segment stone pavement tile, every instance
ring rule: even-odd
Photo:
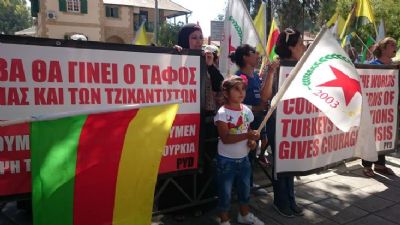
[[[327,219],[328,218],[326,218],[311,211],[307,209],[304,209],[304,213],[305,215],[300,217],[288,218],[282,216],[275,211],[271,205],[270,208],[266,211],[267,213],[262,215],[264,219],[264,216],[268,217],[272,220],[277,222],[278,224],[285,225],[299,225],[320,224]],[[260,214],[255,214],[258,215]]]
[[[343,200],[335,198],[330,198],[323,200],[319,202],[312,204],[315,205],[320,205],[334,211],[339,211],[347,208],[352,205],[351,204]],[[328,217],[334,214],[327,214],[327,218]],[[322,213],[318,212],[316,212],[320,214]]]
[[[367,212],[363,210],[353,206],[350,204],[342,200],[334,198],[330,198],[307,206],[307,208],[334,221],[341,224],[351,221],[366,215],[368,214]]]
[[[375,179],[383,183],[400,188],[400,177],[396,176],[387,176],[379,174],[377,174],[376,179],[374,176],[374,180]]]
[[[336,225],[340,224],[336,222],[328,219],[325,219],[325,220],[319,223],[314,224],[316,225]]]
[[[349,222],[367,215],[369,213],[359,208],[354,206],[350,206],[350,207],[344,209],[338,212],[338,213],[331,217],[329,218],[341,224],[343,224]]]
[[[7,217],[8,221],[13,221],[13,224],[24,225],[32,225],[32,217],[31,213],[27,213],[26,211],[17,209],[17,205],[16,201],[12,202],[8,202],[2,209],[1,212],[3,216]]]
[[[367,197],[354,202],[352,204],[360,208],[369,212],[375,212],[393,205],[395,204],[394,202],[386,200],[386,199],[373,195],[371,195]]]
[[[274,219],[271,215],[275,213],[275,212],[271,206],[269,205],[268,207],[264,208],[255,208],[251,207],[251,211],[261,220],[267,225],[280,225],[279,221]]]
[[[335,197],[339,199],[347,202],[351,204],[355,202],[368,197],[372,195],[371,193],[365,192],[360,189],[356,189],[355,191],[344,193],[341,195],[336,195]]]
[[[388,165],[395,167],[393,168],[396,169],[397,167],[397,169],[400,173],[400,158],[396,157],[393,157],[389,155],[386,158],[386,162],[391,164]]]
[[[309,176],[300,176],[299,179],[295,178],[295,185],[297,185],[309,183],[315,181],[322,180],[320,179],[325,179],[325,178],[337,175],[337,173],[336,173],[331,170],[324,170],[326,171],[321,171],[320,173],[308,175]]]
[[[365,177],[361,177],[353,173],[345,173],[343,174],[342,174],[330,177],[328,179],[333,181],[338,182],[349,185],[352,187],[356,188],[356,189],[365,187],[373,185],[380,183],[380,182],[373,179],[370,179]]]
[[[273,203],[273,194],[274,193],[270,192],[265,196],[256,196],[252,195],[250,198],[250,204],[249,202],[250,207],[255,208],[262,210],[266,208],[269,208]]]
[[[204,224],[211,225],[217,225],[219,224],[217,220],[217,215],[212,213],[210,214],[208,213],[199,217],[190,216],[186,216],[186,215],[180,219],[175,218],[173,215],[166,215],[162,217],[158,218],[153,217],[151,225],[206,225]]]
[[[395,202],[400,202],[400,188],[386,184],[381,183],[381,184],[374,185],[370,186],[360,189],[361,190],[368,193],[371,193],[387,200]]]
[[[387,176],[377,173],[376,174],[373,178],[366,178],[370,180],[374,180],[378,182],[383,183],[390,185],[395,186],[399,188],[400,188],[400,177],[398,176]],[[351,172],[361,177],[365,177],[363,174],[362,169],[358,169],[360,170],[355,170]]]
[[[378,212],[375,212],[374,214],[381,217],[386,220],[389,220],[394,223],[400,224],[399,216],[400,208],[400,204],[396,204],[388,208],[383,209]],[[400,193],[399,194],[400,196]]]
[[[394,157],[393,157],[389,155],[389,156],[386,157],[386,163],[387,163],[395,169],[397,168],[397,172],[398,170],[400,173],[400,158]]]
[[[327,179],[317,181],[305,184],[303,186],[310,189],[310,190],[314,189],[324,190],[324,191],[329,193],[330,196],[335,197],[333,196],[338,196],[349,193],[356,190],[356,189],[347,184],[345,184]]]
[[[297,186],[293,189],[295,190],[296,202],[302,205],[312,204],[312,203],[320,201],[324,199],[332,197],[330,193],[322,189],[317,188],[313,188],[305,185],[300,185],[302,186]]]
[[[337,166],[338,167],[333,168],[333,169],[337,174],[348,173],[352,171],[353,170],[358,169],[362,167],[361,164],[361,160],[353,160],[349,161],[345,162],[347,163],[342,163]]]
[[[365,217],[364,217],[346,224],[347,225],[396,225],[396,224],[386,220],[380,217],[373,215],[369,215]]]
[[[0,214],[0,225],[14,225],[16,224],[12,221],[6,216],[2,214]]]
[[[316,213],[325,217],[331,217],[338,213],[341,210],[335,205],[334,201],[338,201],[342,202],[342,203],[341,207],[345,208],[350,206],[350,204],[340,200],[333,198],[329,198],[316,203],[315,203],[305,206],[308,209]]]

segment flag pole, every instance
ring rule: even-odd
[[[259,133],[261,130],[265,125],[268,120],[271,116],[273,112],[276,108],[278,103],[281,99],[295,77],[299,71],[301,67],[319,42],[322,37],[325,33],[327,29],[326,26],[323,26],[322,29],[317,36],[314,41],[309,47],[304,54],[296,64],[295,66],[289,74],[289,76],[288,76],[271,101],[271,106],[268,111],[262,122],[257,130]]]
[[[373,55],[373,52],[370,51],[368,47],[362,40],[355,31],[354,33],[355,35],[362,44],[365,48],[366,46],[367,51],[371,54]]]

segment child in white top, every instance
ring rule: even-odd
[[[248,204],[250,196],[250,180],[251,168],[248,156],[249,149],[254,149],[256,144],[255,140],[259,139],[259,132],[250,129],[250,124],[254,119],[253,113],[248,107],[241,103],[246,95],[246,84],[242,77],[234,76],[224,80],[222,84],[222,90],[226,102],[218,111],[213,120],[217,126],[220,139],[218,144],[217,167],[217,180],[219,201],[218,206],[220,213],[221,225],[230,225],[228,212],[230,207],[231,193],[233,182],[236,182],[236,186],[240,207],[240,212],[237,219],[239,223],[245,224],[262,225],[265,224],[249,212],[249,208]]]

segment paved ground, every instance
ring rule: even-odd
[[[400,224],[399,214],[400,210],[400,153],[394,154],[387,157],[387,163],[395,172],[399,176],[389,177],[378,175],[373,178],[365,178],[362,174],[362,169],[360,165],[360,160],[352,161],[331,169],[319,174],[301,177],[296,180],[296,185],[295,189],[298,203],[302,205],[305,209],[305,216],[290,219],[284,218],[277,214],[271,207],[272,201],[272,188],[268,188],[269,193],[267,196],[259,197],[253,196],[251,200],[251,208],[254,213],[267,224],[272,225],[290,225],[294,224],[299,225],[306,224],[333,225],[337,224],[356,225],[383,225]],[[168,215],[161,215],[154,217],[152,225],[218,225],[216,211],[212,209],[206,212],[196,211],[182,215],[170,214]],[[0,225],[31,225],[31,216],[22,210],[16,210],[16,202],[2,203],[2,210],[0,216]],[[235,224],[237,211],[237,207],[235,203],[232,210],[233,225]],[[263,179],[258,176],[258,180]]]

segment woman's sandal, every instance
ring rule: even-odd
[[[386,167],[380,168],[376,168],[375,166],[374,170],[375,172],[386,175],[395,175],[395,174],[391,168]]]
[[[375,173],[373,172],[372,168],[364,168],[363,170],[363,174],[367,177],[374,177]]]

